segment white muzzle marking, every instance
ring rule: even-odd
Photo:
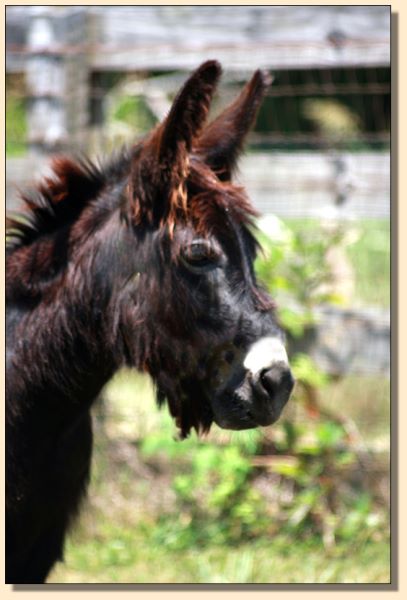
[[[243,366],[254,375],[260,371],[266,369],[271,368],[274,363],[283,362],[288,365],[288,357],[284,346],[281,340],[277,337],[264,337],[255,342],[251,347],[243,362]]]

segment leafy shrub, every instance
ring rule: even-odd
[[[280,431],[280,436],[275,440],[276,456],[282,455],[285,459],[272,464],[272,472],[280,474],[282,487],[292,482],[292,493],[288,502],[280,504],[276,517],[282,530],[298,535],[321,535],[326,548],[334,546],[336,541],[346,541],[363,542],[373,536],[387,537],[388,533],[385,516],[382,510],[374,506],[373,498],[368,491],[352,483],[352,474],[360,468],[357,454],[353,449],[346,432],[342,426],[329,420],[319,420],[312,426],[285,422]]]
[[[172,478],[172,487],[177,499],[176,503],[178,514],[164,514],[159,519],[158,526],[153,534],[158,542],[177,548],[195,544],[222,543],[230,543],[250,538],[260,534],[267,523],[266,504],[260,493],[253,488],[252,481],[254,473],[250,458],[255,453],[258,443],[251,435],[245,442],[231,444],[227,446],[213,444],[209,445],[195,440],[188,440],[176,446],[185,450],[178,455],[177,468]],[[156,437],[155,442],[145,441],[141,449],[144,456],[150,458],[158,455],[169,443]]]
[[[313,308],[323,302],[340,303],[344,300],[327,286],[332,280],[332,272],[325,258],[329,250],[341,244],[345,231],[340,225],[328,229],[303,227],[303,229],[293,230],[275,216],[268,216],[260,220],[259,241],[263,250],[256,262],[256,271],[259,278],[273,294],[278,301],[278,316],[283,327],[294,337],[302,337],[307,326],[312,325],[314,321]]]

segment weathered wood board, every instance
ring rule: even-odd
[[[87,34],[80,44],[88,48],[90,69],[131,71],[150,69],[190,69],[209,57],[219,59],[226,69],[251,70],[255,67],[275,69],[345,66],[389,65],[390,61],[390,6],[310,6],[117,6],[49,7],[50,12],[57,21],[58,39],[63,44],[66,31],[64,21],[68,23],[79,12],[87,23]],[[7,48],[21,47],[35,7],[7,7]],[[23,55],[10,53],[7,57],[7,70],[21,69]]]

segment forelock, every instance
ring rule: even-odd
[[[190,173],[187,184],[188,188],[188,217],[200,234],[207,235],[214,233],[230,236],[230,226],[231,221],[244,227],[252,226],[257,213],[251,204],[243,188],[230,182],[223,182],[217,176],[206,164],[194,157],[191,161]]]

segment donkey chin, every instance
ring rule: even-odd
[[[271,336],[261,338],[252,345],[242,360],[232,364],[228,373],[217,373],[217,383],[216,392],[210,397],[210,403],[213,414],[213,419],[218,426],[225,429],[240,430],[269,425],[277,421],[292,392],[295,382],[289,366],[286,351],[280,337]]]

